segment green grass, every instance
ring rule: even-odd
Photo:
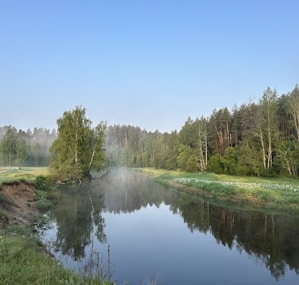
[[[8,216],[4,209],[0,209],[0,284],[29,284],[27,285],[42,284],[48,285],[57,284],[73,284],[101,285],[112,284],[109,282],[102,281],[100,276],[80,276],[76,273],[66,269],[43,250],[36,237],[32,234],[31,230],[15,224],[8,225]],[[38,206],[41,211],[49,209],[53,204],[58,202],[58,196],[55,188],[48,177],[49,173],[47,168],[43,167],[9,168],[0,167],[0,185],[5,182],[10,182],[24,180],[34,183],[37,187],[36,194],[36,198],[38,201]],[[0,196],[0,201],[7,198]],[[1,224],[6,226],[1,230]]]
[[[266,208],[299,213],[299,181],[295,179],[279,178],[244,177],[240,176],[219,175],[211,173],[189,173],[185,172],[151,169],[143,169],[144,172],[154,177],[156,181],[167,185],[177,187],[184,191],[189,192],[196,193],[209,198],[233,201],[236,203],[253,205],[260,208]]]
[[[42,284],[46,285],[59,284],[85,284],[89,285],[98,284],[111,284],[107,282],[101,281],[99,277],[82,277],[71,271],[64,269],[62,265],[58,263],[51,257],[48,254],[42,253],[41,248],[36,238],[30,232],[23,228],[10,228],[9,232],[0,231],[0,284]]]
[[[7,182],[24,179],[25,180],[29,181],[33,181],[35,180],[37,176],[41,175],[45,176],[49,175],[49,172],[47,167],[20,167],[22,168],[14,167],[0,167],[0,184],[4,183],[2,182]]]

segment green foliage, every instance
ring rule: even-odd
[[[38,175],[35,179],[35,183],[37,187],[36,194],[36,195],[38,202],[38,207],[40,211],[44,212],[50,209],[54,205],[58,203],[59,199],[56,188],[54,185],[52,180],[50,176],[48,176]]]
[[[87,177],[92,169],[100,170],[104,163],[104,153],[102,148],[103,146],[105,124],[100,124],[94,129],[91,128],[91,121],[85,117],[86,111],[83,107],[76,107],[75,109],[64,113],[62,117],[57,120],[58,130],[58,138],[53,143],[50,150],[53,155],[53,159],[50,166],[52,175],[57,179],[76,181],[80,181],[85,177]]]
[[[225,151],[224,155],[223,160],[224,173],[232,175],[237,174],[238,161],[238,157],[237,153],[236,148],[230,147],[228,147]]]
[[[220,173],[254,176],[267,176],[275,177],[281,175],[297,177],[299,172],[299,89],[297,85],[293,91],[287,94],[283,94],[279,97],[275,89],[267,88],[263,93],[258,103],[250,102],[239,107],[234,106],[232,112],[226,107],[216,110],[207,118],[202,118],[193,120],[189,117],[179,132],[175,131],[170,133],[148,132],[134,126],[118,125],[106,127],[102,123],[91,129],[91,121],[85,118],[85,108],[79,107],[65,113],[57,120],[58,128],[58,138],[52,145],[50,153],[54,155],[51,165],[51,172],[57,178],[64,180],[80,180],[88,175],[91,169],[97,170],[103,167],[106,153],[108,166],[151,167],[173,170],[179,169],[192,172],[201,171],[212,171]],[[55,131],[51,134],[45,130],[35,129],[33,133],[18,131],[12,127],[7,127],[0,138],[0,164],[9,165],[21,165],[27,163],[34,165],[46,164],[49,159],[45,142],[41,145],[39,138],[48,138],[50,142],[56,135]],[[104,133],[106,140],[104,149]]]
[[[0,149],[2,160],[4,165],[10,166],[15,165],[20,165],[20,164],[24,159],[25,147],[25,143],[22,139],[18,134],[16,129],[11,127],[9,127],[6,132],[0,144]]]
[[[51,208],[53,205],[54,204],[50,201],[46,199],[48,198],[42,197],[38,200],[38,207],[40,211],[45,212],[50,209],[51,209]]]
[[[219,174],[223,174],[224,172],[223,160],[221,155],[217,153],[210,158],[210,160],[208,166],[208,171],[210,171]]]
[[[262,176],[275,177],[281,175],[296,177],[299,173],[299,92],[298,85],[292,92],[278,97],[276,90],[266,89],[257,103],[242,104],[239,108],[235,105],[232,112],[226,107],[218,110],[214,110],[209,118],[202,118],[193,120],[189,117],[179,132],[166,133],[162,134],[157,132],[153,133],[144,131],[137,127],[129,126],[110,126],[107,131],[107,139],[106,143],[109,165],[114,165],[134,167],[153,167],[194,172],[199,171],[212,171],[219,174],[223,173],[233,175]]]
[[[196,157],[194,153],[194,150],[189,146],[188,146],[181,144],[178,149],[178,154],[177,161],[179,168],[189,172],[195,172],[197,169],[197,164]]]
[[[196,125],[193,120],[189,117],[187,121],[185,123],[180,132],[180,137],[179,135],[180,142],[181,144],[189,147],[193,149],[197,146],[199,138],[198,139],[198,134]]]
[[[0,165],[11,166],[43,166],[48,165],[49,161],[49,146],[52,142],[56,136],[55,132],[50,133],[47,129],[39,129],[35,128],[33,133],[29,130],[25,132],[21,130],[17,131],[14,127],[9,126],[7,127],[0,127],[0,133],[3,133],[2,137],[0,137]]]
[[[51,185],[49,185],[43,190],[40,189],[36,190],[36,196],[38,203],[38,207],[40,211],[44,212],[48,210],[53,207],[53,205],[57,204],[59,200],[59,197],[56,188]]]
[[[299,145],[298,141],[291,140],[293,141],[284,141],[279,144],[278,150],[280,166],[281,166],[280,171],[281,174],[285,174],[291,176],[297,176],[298,174],[299,166],[299,162],[297,158],[299,157]]]
[[[35,180],[37,188],[41,190],[46,190],[47,186],[49,186],[49,184],[46,176],[38,175],[40,176],[37,176]]]
[[[230,132],[231,124],[231,115],[229,110],[226,107],[219,110],[214,110],[211,116],[210,117],[208,124],[208,137],[209,145],[211,149],[213,154],[218,153],[222,156],[223,155],[226,148],[231,145],[231,130]]]
[[[257,148],[254,140],[245,139],[242,143],[241,142],[237,150],[238,152],[238,163],[237,170],[236,174],[250,176],[260,176],[262,172],[262,162],[259,149]]]

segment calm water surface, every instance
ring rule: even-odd
[[[168,189],[156,183],[150,178],[142,174],[126,170],[112,170],[104,177],[82,185],[65,189],[61,202],[49,215],[48,227],[41,232],[42,241],[47,245],[54,256],[68,267],[81,273],[92,271],[101,271],[119,285],[128,284],[222,284],[299,284],[299,219],[275,214],[236,210],[221,206],[217,206],[200,199],[181,194],[173,189]]]

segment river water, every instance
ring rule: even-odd
[[[149,177],[140,173],[116,168],[103,177],[78,186],[66,187],[59,205],[47,215],[47,222],[40,231],[42,241],[54,256],[66,266],[82,274],[94,273],[104,275],[118,285],[163,284],[171,285],[194,284],[243,284],[299,284],[299,218],[283,215],[236,209],[212,204],[206,201],[180,193],[174,189],[169,189],[156,183]]]

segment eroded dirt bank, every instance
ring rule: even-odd
[[[7,214],[10,224],[17,222],[24,225],[28,225],[32,224],[37,217],[39,212],[37,206],[37,201],[35,192],[36,186],[32,183],[21,180],[19,181],[4,183],[0,186],[0,206]]]

